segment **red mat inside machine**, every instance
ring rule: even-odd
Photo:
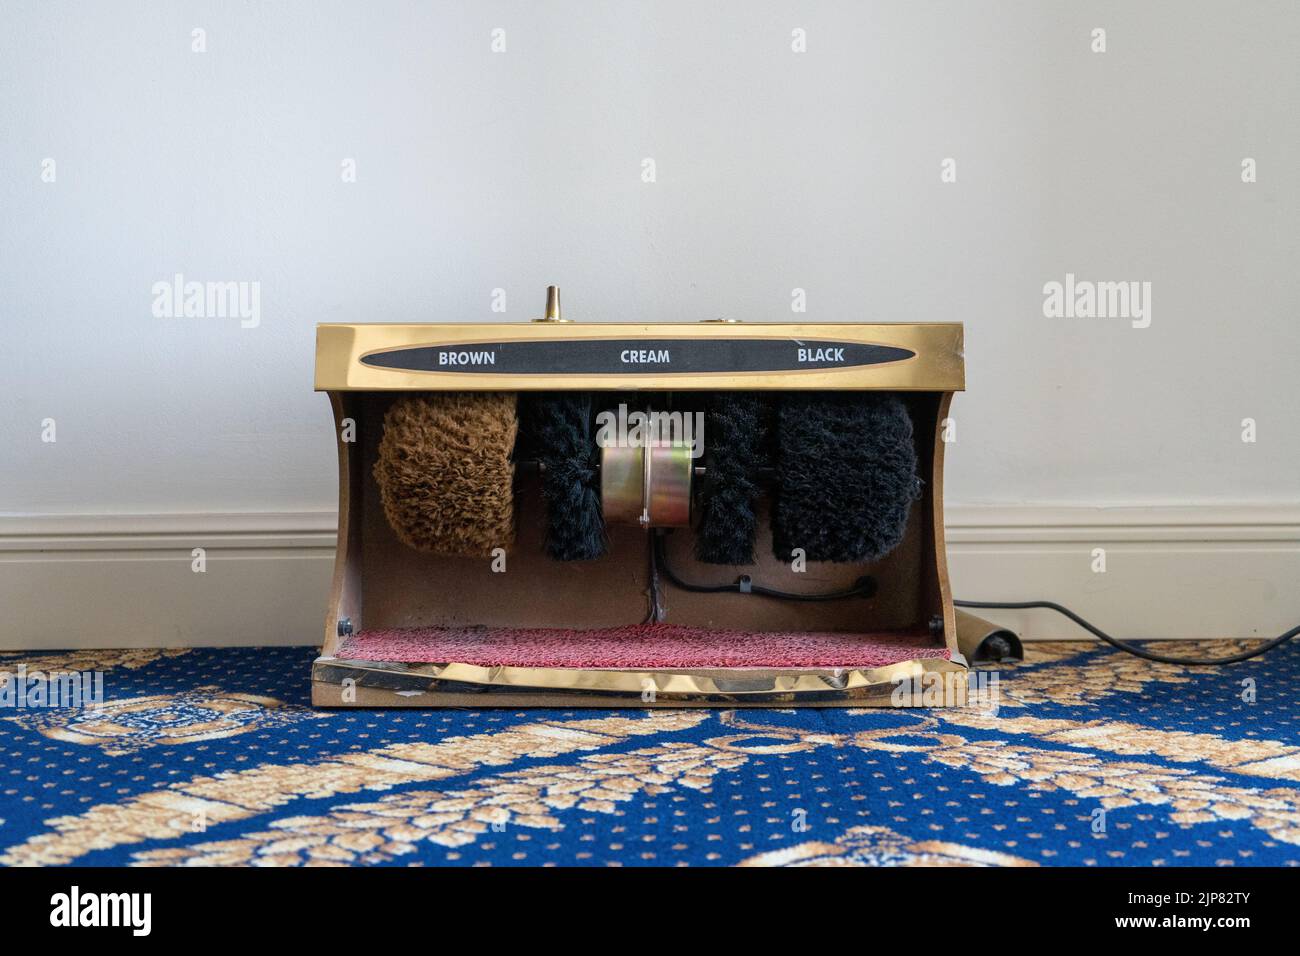
[[[492,627],[438,627],[365,630],[345,638],[336,656],[343,659],[411,663],[463,663],[487,666],[626,669],[791,668],[877,667],[917,658],[949,659],[949,651],[924,632],[847,633],[843,632],[763,632],[709,629],[659,623],[584,630],[570,629]]]

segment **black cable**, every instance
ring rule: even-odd
[[[954,600],[954,606],[972,608],[1017,610],[1032,609],[1050,609],[1068,618],[1106,643],[1129,654],[1155,662],[1187,666],[1216,666],[1242,662],[1259,656],[1285,643],[1300,633],[1299,625],[1251,650],[1221,658],[1207,659],[1196,659],[1180,658],[1158,654],[1116,639],[1090,623],[1069,609],[1050,601],[1002,602]]]
[[[854,597],[868,598],[874,596],[877,582],[869,576],[860,577],[850,589],[810,594],[786,592],[754,584],[749,575],[742,575],[736,583],[713,585],[703,585],[686,582],[677,576],[667,564],[662,533],[655,532],[654,536],[653,567],[662,571],[665,577],[674,585],[683,590],[698,593],[750,593],[783,600],[814,602],[838,600]]]
[[[659,570],[653,540],[647,543],[648,578],[649,578],[647,593],[648,599],[648,611],[641,624],[659,623],[663,617],[663,608],[660,597],[659,578]]]

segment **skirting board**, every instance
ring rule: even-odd
[[[333,562],[335,517],[332,511],[283,514],[228,514],[0,516],[0,649],[288,644],[318,645]],[[1111,508],[965,505],[947,509],[949,564],[956,597],[999,600],[1052,599],[1071,607],[1117,636],[1177,638],[1274,636],[1300,620],[1300,507],[1236,506]],[[1049,612],[987,612],[980,615],[1008,625],[1030,640],[1087,637],[1086,633]],[[194,548],[204,548],[204,571],[194,571]],[[1105,572],[1101,567],[1094,549],[1104,549]]]

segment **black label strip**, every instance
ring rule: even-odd
[[[360,361],[371,367],[420,372],[487,373],[518,375],[772,372],[860,367],[912,359],[916,353],[901,347],[855,343],[790,339],[708,338],[667,338],[663,339],[594,339],[472,343],[410,347],[367,354]]]

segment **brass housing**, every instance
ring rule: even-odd
[[[942,504],[943,428],[953,393],[964,389],[963,329],[960,324],[557,323],[553,322],[492,324],[320,324],[317,333],[315,388],[329,394],[339,437],[353,423],[357,441],[339,440],[339,534],[335,569],[325,620],[323,650],[313,668],[313,702],[319,706],[897,706],[899,680],[938,678],[963,691],[967,665],[961,654],[947,572]],[[518,478],[519,541],[510,558],[510,574],[496,575],[475,563],[417,554],[399,545],[379,511],[370,470],[385,407],[400,391],[547,390],[685,392],[715,390],[888,390],[907,394],[924,487],[899,550],[868,569],[882,584],[864,622],[830,602],[789,604],[728,595],[671,594],[671,618],[686,624],[759,630],[921,629],[951,653],[951,659],[919,659],[870,670],[617,671],[476,667],[459,662],[395,664],[340,659],[336,654],[348,630],[467,622],[509,626],[603,627],[626,623],[629,604],[644,597],[644,531],[634,527],[612,527],[611,556],[579,567],[549,560],[542,553],[536,476]],[[405,349],[538,342],[636,344],[651,340],[688,343],[766,341],[801,347],[827,342],[886,347],[912,353],[895,360],[830,368],[684,371],[652,367],[582,373],[420,370],[376,365],[373,357]],[[674,564],[705,584],[734,580],[735,569],[693,564],[689,538],[669,543]],[[825,566],[806,576],[811,591],[848,586],[864,571],[860,566]],[[756,580],[787,573],[768,548],[752,571]],[[573,601],[574,594],[599,595],[602,601]]]

